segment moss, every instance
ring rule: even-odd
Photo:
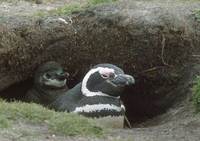
[[[51,133],[52,132],[53,132],[70,136],[80,135],[85,136],[99,136],[103,135],[103,129],[99,127],[96,126],[90,119],[77,115],[52,111],[45,108],[36,104],[30,104],[18,102],[9,103],[2,101],[0,103],[0,128],[9,128],[12,123],[18,123],[18,121],[28,122],[36,124],[46,124]]]
[[[200,112],[200,77],[199,75],[196,79],[195,84],[192,89],[193,91],[193,103],[195,107],[196,111],[196,112]]]

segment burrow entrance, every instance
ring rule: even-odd
[[[180,96],[175,89],[181,86],[178,84],[183,85],[183,80],[185,83],[185,76],[183,79],[182,75],[185,75],[187,71],[184,71],[187,69],[182,69],[177,72],[177,70],[175,71],[167,72],[171,69],[165,66],[162,67],[153,69],[153,70],[150,69],[141,73],[135,74],[134,76],[136,80],[136,84],[130,87],[126,88],[122,99],[126,107],[126,115],[134,128],[141,123],[146,121],[166,112],[176,100]],[[27,90],[31,88],[33,79],[30,78],[22,82],[15,84],[11,86],[5,90],[1,92],[1,97],[9,101],[16,100],[23,100],[25,94]],[[71,78],[68,82],[68,86],[71,88],[81,80],[82,76]],[[179,72],[181,75],[174,75]]]
[[[132,125],[143,122],[156,116],[165,113],[170,106],[185,94],[189,86],[191,67],[188,62],[192,54],[194,47],[199,45],[199,42],[194,42],[198,39],[193,38],[193,34],[190,35],[190,31],[186,30],[191,28],[186,26],[184,21],[178,20],[181,18],[174,18],[174,16],[168,13],[169,10],[162,12],[156,11],[152,8],[145,17],[142,12],[136,10],[136,17],[140,17],[133,21],[135,12],[131,11],[133,17],[122,17],[118,15],[114,15],[100,14],[90,11],[75,16],[73,28],[61,24],[52,24],[50,20],[45,20],[38,25],[20,30],[17,33],[24,44],[20,44],[18,48],[15,48],[3,56],[5,60],[4,66],[9,61],[11,66],[5,67],[5,70],[12,68],[12,72],[19,75],[24,74],[25,76],[32,73],[31,67],[35,67],[40,62],[53,58],[72,71],[82,70],[70,80],[68,86],[72,87],[81,80],[91,64],[93,65],[104,62],[115,64],[123,69],[126,73],[134,76],[136,80],[136,84],[126,89],[122,99],[126,107],[126,114]],[[30,78],[22,82],[14,85],[1,92],[1,96],[9,100],[15,98],[18,100],[22,99],[27,90],[32,86],[32,79]],[[18,49],[24,50],[20,56],[14,56],[19,52]],[[73,29],[76,28],[79,33],[75,34]],[[32,61],[33,55],[36,60]],[[14,43],[9,46],[16,46]],[[59,32],[59,36],[54,35]],[[23,56],[28,56],[23,60]],[[105,11],[99,10],[100,13]],[[189,23],[187,26],[193,25]],[[165,17],[166,14],[170,16]],[[27,44],[32,46],[26,46]]]

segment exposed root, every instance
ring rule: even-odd
[[[165,43],[166,41],[165,36],[166,35],[162,34],[162,43],[161,41],[162,49],[161,55],[162,63],[165,65],[171,67],[171,65],[170,65],[165,61],[164,57]]]

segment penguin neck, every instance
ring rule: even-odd
[[[37,85],[35,85],[34,88],[37,92],[38,93],[38,97],[39,97],[45,101],[52,102],[60,96],[64,94],[64,91],[65,93],[68,89],[68,88],[67,86],[62,88],[57,89],[49,88]]]
[[[85,96],[87,97],[100,96],[110,97],[118,99],[121,97],[119,96],[117,97],[111,96],[108,94],[104,93],[100,91],[95,92],[91,91],[87,88],[87,83],[90,76],[94,73],[100,70],[102,68],[98,67],[96,68],[91,70],[87,73],[83,79],[81,86],[81,93]]]

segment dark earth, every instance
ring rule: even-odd
[[[106,4],[82,11],[74,12],[70,15],[39,17],[33,14],[39,10],[47,11],[61,6],[66,2],[71,3],[72,1],[61,0],[48,3],[35,4],[22,1],[15,3],[0,2],[0,67],[0,84],[1,96],[8,99],[12,98],[21,99],[31,84],[32,76],[35,69],[41,64],[47,61],[53,60],[61,63],[70,74],[72,74],[68,85],[72,87],[81,80],[86,71],[92,66],[99,63],[106,62],[116,64],[135,77],[136,81],[136,85],[128,88],[122,98],[127,110],[126,114],[132,126],[132,129],[115,129],[104,139],[95,139],[80,137],[76,138],[59,136],[39,139],[42,140],[112,140],[157,141],[163,140],[164,141],[174,140],[179,141],[200,141],[200,120],[199,116],[195,114],[195,110],[192,101],[192,87],[195,82],[195,78],[200,72],[200,54],[199,50],[200,42],[200,26],[198,18],[195,14],[195,11],[200,9],[200,1],[168,0],[164,1],[160,0],[122,0],[116,3],[110,4]],[[34,127],[29,125],[32,129],[39,128],[42,133],[46,133],[45,127]],[[66,22],[59,20],[59,18],[64,18]],[[27,128],[25,124],[21,127]],[[81,4],[85,2],[80,0]],[[1,140],[8,140],[3,138]]]

